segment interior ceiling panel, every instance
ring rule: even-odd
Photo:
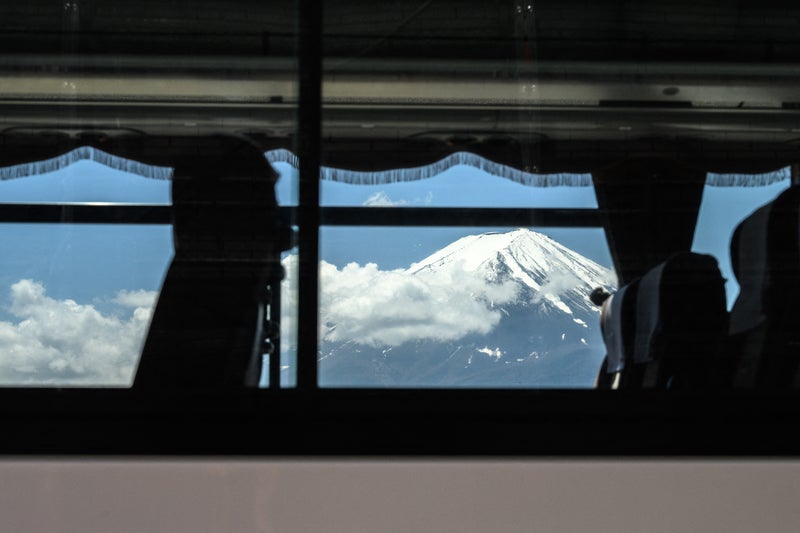
[[[621,140],[653,136],[790,143],[800,136],[800,98],[795,93],[800,74],[800,7],[771,6],[769,2],[679,1],[652,2],[553,0],[376,2],[351,0],[325,4],[324,129],[327,138],[402,138],[470,134],[515,136],[523,133],[553,140]],[[294,2],[192,2],[66,0],[30,2],[0,5],[0,128],[51,127],[110,127],[119,124],[156,134],[254,133],[269,138],[292,134],[297,91]]]

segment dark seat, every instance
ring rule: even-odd
[[[621,287],[603,303],[600,317],[601,329],[607,352],[597,379],[597,388],[604,389],[615,389],[620,388],[623,382],[627,384],[636,381],[630,374],[638,369],[628,362],[632,358],[635,333],[636,299],[638,289],[639,279]]]
[[[279,282],[283,275],[279,252],[290,247],[290,229],[279,225],[274,187],[277,176],[258,148],[241,139],[221,137],[214,142],[207,140],[193,151],[189,138],[176,163],[172,182],[173,226],[175,253],[157,302],[134,382],[136,389],[211,389],[257,385],[260,377],[265,329],[265,313],[271,295],[279,298]]]
[[[598,388],[702,389],[722,385],[720,367],[726,366],[721,358],[721,350],[728,326],[728,318],[725,301],[724,282],[715,259],[709,255],[685,252],[675,255],[650,270],[640,278],[623,287],[605,303],[601,321],[602,330],[607,349],[607,357],[598,379]]]
[[[736,387],[790,388],[799,386],[800,350],[800,298],[800,187],[793,187],[780,194],[777,198],[758,209],[739,224],[731,240],[731,256],[734,273],[740,285],[740,292],[731,311],[730,333],[731,345],[739,359],[734,381]]]

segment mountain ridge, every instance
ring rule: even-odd
[[[537,293],[565,312],[571,309],[560,297],[561,289],[574,286],[576,292],[567,296],[571,303],[587,310],[595,308],[588,298],[590,292],[597,286],[608,288],[614,284],[612,271],[566,247],[546,235],[524,228],[519,228],[506,233],[490,232],[463,237],[418,262],[413,263],[406,271],[413,275],[428,275],[450,268],[458,268],[481,273],[490,281],[516,281],[526,289],[526,293],[534,298]]]
[[[599,309],[590,302],[589,293],[597,286],[613,289],[612,272],[542,234],[523,228],[504,233],[492,232],[462,237],[402,271],[396,271],[422,283],[459,287],[494,312],[499,312],[488,333],[470,332],[453,339],[420,338],[389,346],[359,344],[355,339],[338,338],[333,343],[322,333],[320,373],[323,384],[330,386],[485,386],[556,387],[591,386],[604,352],[599,326]],[[337,324],[329,320],[326,325],[334,330]],[[505,295],[495,301],[490,297],[495,294]],[[510,299],[504,288],[514,290]]]

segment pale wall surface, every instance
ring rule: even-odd
[[[264,532],[341,533],[429,532],[583,532],[601,533],[652,532],[796,532],[800,523],[800,461],[618,460],[379,460],[139,460],[4,460],[0,461],[0,531],[19,532],[102,531],[115,532]]]

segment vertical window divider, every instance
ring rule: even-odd
[[[299,159],[299,182],[298,237],[299,251],[297,388],[301,391],[312,391],[318,388],[317,369],[318,324],[320,192],[319,175],[321,151],[322,59],[322,3],[317,0],[297,0],[298,42],[298,79],[299,83],[298,106],[297,151]]]

